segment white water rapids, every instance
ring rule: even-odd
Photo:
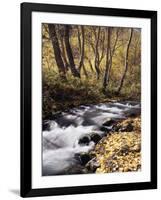
[[[92,133],[96,133],[103,137],[104,133],[101,128],[103,123],[109,118],[118,120],[125,118],[130,114],[140,113],[140,104],[137,102],[125,102],[123,103],[119,102],[114,103],[102,103],[95,105],[81,106],[72,109],[67,112],[63,112],[53,116],[53,120],[47,121],[50,130],[43,131],[43,158],[42,175],[53,175],[81,173],[83,167],[80,162],[76,155],[77,155],[83,152],[88,152],[94,148],[95,142],[91,141],[87,144],[83,145],[79,143],[79,139],[86,135],[87,136]],[[105,127],[107,130],[113,127]]]

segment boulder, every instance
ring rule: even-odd
[[[133,127],[134,128],[132,124],[129,123],[128,125],[120,128],[120,131],[123,132],[129,132],[133,131]]]
[[[111,126],[117,122],[113,119],[110,118],[108,119],[101,125],[106,126]]]
[[[93,133],[89,136],[91,137],[91,141],[92,141],[96,144],[101,140],[101,136],[100,135],[96,133]]]
[[[53,121],[54,120],[62,116],[62,112],[58,112],[60,111],[53,113],[52,116]]]
[[[45,130],[48,131],[50,130],[50,122],[48,121],[44,121],[42,125],[42,130],[45,131]]]
[[[132,124],[130,123],[126,124],[128,125],[123,125],[117,124],[113,126],[112,131],[115,132],[119,132],[117,131],[124,132],[130,132],[134,130],[134,128]]]
[[[85,167],[91,172],[95,172],[98,167],[100,167],[100,165],[96,157],[95,157],[89,161],[86,165]]]
[[[103,126],[102,125],[99,129],[100,131],[105,132],[109,132],[109,129],[107,127]]]
[[[134,118],[141,114],[140,108],[133,108],[135,109],[131,109],[130,111],[125,112],[126,117],[129,117]]]
[[[113,132],[118,132],[120,130],[121,126],[116,124],[116,125],[113,126],[112,129]]]
[[[90,161],[91,157],[88,153],[84,152],[82,153],[80,153],[75,156],[79,159],[79,160],[82,166],[83,165],[84,165]]]
[[[89,145],[90,140],[90,136],[89,135],[85,135],[80,138],[79,139],[78,144],[83,145]]]

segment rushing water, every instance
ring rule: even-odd
[[[77,155],[85,152],[87,153],[94,148],[95,143],[92,141],[86,144],[80,144],[80,139],[84,136],[90,136],[91,133],[98,133],[102,138],[104,134],[108,132],[112,127],[106,127],[101,125],[109,118],[116,120],[126,118],[128,115],[133,114],[140,113],[140,104],[137,102],[127,102],[102,103],[95,105],[91,105],[81,106],[72,109],[67,112],[64,112],[53,115],[53,120],[47,121],[48,126],[49,124],[49,129],[43,131],[43,158],[42,175],[53,175],[81,173],[84,167],[82,165]]]

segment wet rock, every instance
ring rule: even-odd
[[[77,122],[75,120],[69,119],[68,119],[64,116],[62,117],[61,117],[55,120],[59,125],[61,127],[67,127],[71,125],[73,125],[75,128],[77,126]]]
[[[91,172],[95,172],[98,167],[100,167],[100,165],[96,158],[96,157],[92,159],[86,164],[86,168]]]
[[[117,122],[113,119],[110,118],[108,119],[101,125],[106,126],[111,126]]]
[[[49,121],[44,121],[42,126],[43,132],[45,130],[49,131],[50,129],[50,125]]]
[[[76,159],[80,159],[79,160],[81,164],[82,165],[86,165],[84,164],[88,163],[91,158],[91,157],[88,153],[84,152],[82,153],[81,153],[74,155],[78,158]]]
[[[53,112],[52,119],[56,119],[62,116],[62,113],[60,112],[55,112],[54,114]]]
[[[99,129],[100,131],[105,132],[109,132],[109,129],[107,127],[103,126],[102,125]]]
[[[89,135],[85,135],[83,136],[79,139],[78,144],[83,145],[88,145],[90,141],[90,136]]]
[[[113,133],[114,132],[118,132],[120,130],[121,126],[119,125],[114,125],[112,128]]]
[[[129,132],[133,131],[133,125],[129,123],[128,125],[121,128],[120,129],[121,132]]]
[[[100,135],[96,133],[93,133],[89,136],[91,136],[91,141],[92,141],[96,144],[101,140],[101,136]]]
[[[134,129],[133,125],[131,124],[133,123],[129,123],[127,124],[117,124],[113,126],[112,131],[115,132],[119,132],[117,131],[124,132],[132,132]]]
[[[134,108],[136,109],[132,109],[129,111],[125,112],[126,117],[129,117],[134,118],[141,114],[140,108],[138,109]]]
[[[125,115],[127,116],[125,117],[135,117],[139,114],[135,113],[130,113]]]

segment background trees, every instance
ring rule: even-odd
[[[108,27],[106,33],[107,31],[107,41],[106,54],[106,58],[105,71],[103,79],[103,91],[105,92],[109,78],[110,63],[111,61],[110,57],[111,47],[111,27]]]
[[[71,71],[73,75],[73,76],[78,77],[80,77],[80,73],[79,72],[76,68],[73,55],[70,43],[70,34],[69,36],[70,29],[71,29],[73,28],[69,25],[67,25],[63,28],[65,28],[65,32],[64,36],[65,42],[66,52],[68,57],[69,65],[71,69]]]
[[[91,102],[106,101],[107,98],[114,98],[118,97],[122,98],[134,98],[132,99],[140,98],[141,86],[141,41],[141,30],[136,28],[109,27],[73,25],[51,24],[42,24],[42,59],[43,81],[43,93],[47,100],[51,99],[51,104],[53,107],[54,102],[60,101],[61,98],[63,102],[68,101],[75,106],[76,99],[76,95],[80,102],[77,104],[81,104],[81,98],[88,103]],[[58,94],[60,90],[62,94]]]
[[[125,69],[121,79],[119,87],[117,93],[120,93],[121,89],[122,89],[124,80],[128,69],[129,63],[129,50],[132,38],[133,33],[133,29],[131,27],[130,32],[129,40],[127,42],[127,47],[125,53]]]
[[[51,24],[49,24],[48,27],[49,31],[49,35],[51,40],[54,52],[55,59],[58,69],[58,70],[60,74],[60,76],[64,75],[65,77],[65,68],[64,63],[62,59],[61,51],[60,50],[59,43],[56,32],[55,27],[55,25]]]

